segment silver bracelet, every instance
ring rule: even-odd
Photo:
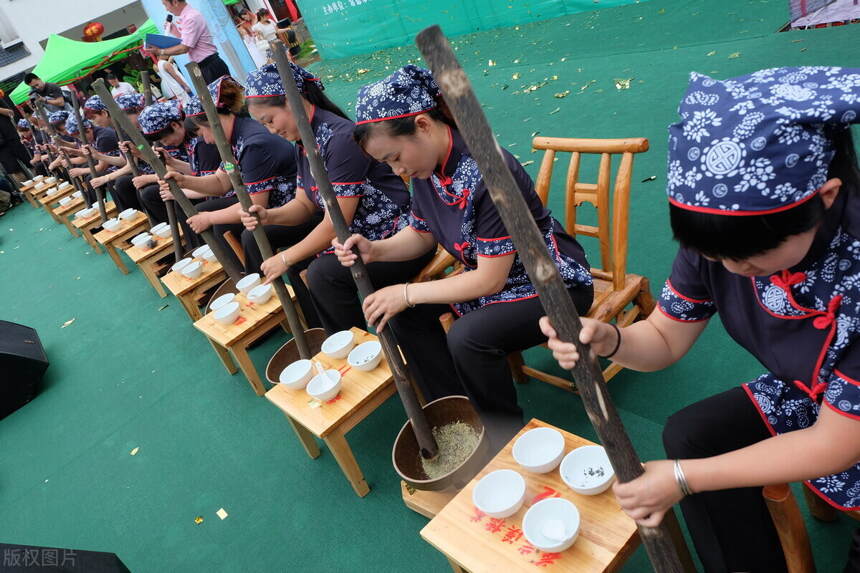
[[[404,287],[403,291],[404,297],[405,302],[409,308],[414,308],[415,304],[411,303],[409,299],[408,292],[408,287],[410,283],[408,282],[404,283]]]
[[[685,475],[681,466],[679,459],[675,459],[673,464],[674,472],[674,476],[679,488],[684,496],[688,496],[694,493],[691,489],[688,483]]]

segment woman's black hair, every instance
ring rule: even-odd
[[[316,82],[308,81],[305,84],[305,92],[301,95],[310,103],[318,108],[326,110],[348,120],[352,120],[344,111],[325,95],[324,91],[320,88]],[[286,107],[287,103],[285,96],[271,96],[273,97],[255,98],[250,101],[254,105],[260,105],[274,107]]]
[[[159,142],[164,138],[174,133],[175,130],[173,126],[174,123],[178,123],[182,124],[182,121],[171,121],[165,128],[157,132],[150,134],[143,134],[146,140],[151,143],[155,143]],[[186,122],[189,120],[185,120]]]
[[[732,216],[697,212],[670,205],[670,219],[674,237],[683,246],[715,259],[741,260],[762,254],[779,246],[789,237],[808,231],[818,225],[824,217],[826,210],[820,195],[816,194],[812,198],[793,208],[773,214],[750,216]],[[851,131],[847,129],[837,129],[826,135],[831,139],[835,155],[829,166],[828,179],[838,178],[843,182],[839,193],[850,194],[860,191],[860,175]]]
[[[405,136],[414,134],[416,130],[416,125],[415,120],[417,115],[362,124],[355,126],[353,132],[353,136],[356,142],[360,147],[364,147],[372,132],[381,126],[385,126],[388,135],[393,136]],[[426,114],[432,119],[444,123],[452,127],[456,127],[444,106],[441,102],[439,106],[430,110]]]

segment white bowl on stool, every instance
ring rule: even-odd
[[[221,308],[225,305],[229,303],[234,301],[236,294],[234,293],[229,293],[222,295],[212,301],[209,306],[209,310],[213,312]]]
[[[525,480],[518,472],[508,469],[503,469],[491,472],[482,478],[473,489],[472,498],[473,503],[480,511],[493,518],[504,518],[515,514],[521,507],[525,498],[526,487]]]
[[[208,262],[217,262],[217,258],[213,251],[212,251],[210,247],[210,250],[206,252],[203,256],[204,259]]]
[[[294,390],[300,390],[305,388],[313,376],[314,370],[312,361],[307,359],[301,359],[290,364],[279,374],[279,382],[288,388]]]
[[[204,258],[206,253],[211,250],[208,245],[204,245],[192,251],[192,257],[197,258]]]
[[[574,504],[563,498],[549,498],[540,501],[532,506],[523,517],[522,530],[529,543],[545,552],[560,552],[569,548],[577,539],[581,523],[579,511]]]
[[[336,370],[330,369],[325,371],[324,375],[316,374],[308,383],[306,388],[307,394],[323,403],[336,397],[340,391],[342,386],[341,374]]]
[[[241,292],[246,295],[254,288],[260,284],[261,284],[261,279],[259,273],[253,273],[247,275],[235,284],[237,288]]]
[[[273,293],[273,286],[270,284],[261,285],[252,288],[247,294],[247,299],[255,304],[264,304],[269,301]]]
[[[615,474],[604,448],[597,445],[590,445],[577,448],[567,454],[561,462],[560,475],[563,481],[576,492],[583,495],[597,495],[607,490],[614,480]]]
[[[199,261],[194,261],[180,268],[180,273],[184,276],[190,279],[195,279],[201,276],[202,272],[203,263]]]
[[[227,325],[234,323],[239,316],[240,312],[240,306],[238,302],[234,301],[226,304],[214,312],[213,318],[220,324]]]
[[[60,206],[64,206],[72,202],[73,199],[70,195],[69,197],[65,197],[59,201]]]
[[[328,337],[321,345],[321,351],[329,357],[337,359],[346,357],[355,345],[354,333],[349,330],[343,330],[335,333]]]
[[[111,218],[106,221],[103,225],[103,229],[110,231],[114,231],[120,228],[121,224],[120,220],[116,218]]]
[[[350,351],[347,358],[348,364],[353,368],[363,371],[373,371],[378,365],[382,358],[382,349],[381,344],[377,341],[368,341],[357,346]]]
[[[170,236],[171,232],[170,226],[166,223],[159,223],[151,228],[149,232],[154,235],[163,238]]]
[[[518,438],[514,444],[512,454],[515,460],[524,470],[534,473],[541,474],[547,473],[555,469],[559,464],[564,456],[565,446],[564,438],[561,433],[552,428],[540,427],[528,431]]]
[[[81,192],[80,190],[75,192],[72,195],[72,197],[77,198],[82,198],[83,196],[82,190]]]
[[[138,212],[135,208],[130,208],[123,211],[118,215],[119,219],[125,220],[129,220],[135,218]]]
[[[181,270],[187,265],[194,261],[190,258],[184,258],[177,262],[172,265],[171,270],[178,273],[181,273]]]

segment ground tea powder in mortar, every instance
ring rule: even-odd
[[[456,422],[435,427],[431,431],[438,445],[438,456],[432,460],[427,460],[419,456],[424,471],[429,479],[436,479],[450,472],[462,464],[477,447],[479,440],[479,435],[473,427],[463,422]]]

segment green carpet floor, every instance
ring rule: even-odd
[[[389,401],[348,436],[373,492],[363,499],[356,498],[330,454],[309,460],[281,414],[263,398],[256,397],[242,375],[229,376],[174,299],[159,299],[138,270],[122,277],[107,256],[95,254],[40,212],[24,204],[0,219],[0,317],[37,328],[51,362],[40,397],[0,422],[0,541],[116,552],[134,572],[199,571],[447,571],[449,565],[417,535],[426,520],[404,508],[390,461],[390,446],[404,416],[397,401]],[[528,151],[532,133],[570,137],[649,137],[652,149],[636,160],[630,229],[629,270],[649,276],[655,289],[664,281],[675,251],[668,228],[664,195],[666,132],[691,69],[725,78],[768,66],[814,64],[857,66],[858,26],[778,34],[774,32],[788,19],[785,0],[653,0],[649,2],[456,38],[455,44],[501,141],[536,173],[540,157]],[[661,457],[660,432],[666,417],[682,406],[755,377],[761,367],[729,340],[718,324],[712,325],[686,359],[659,374],[620,373],[609,387],[641,457]],[[315,69],[326,80],[329,96],[346,106],[359,87],[418,57],[414,48],[404,47],[354,59],[320,63]],[[534,381],[519,390],[526,413],[593,439],[594,435],[577,397]],[[839,571],[852,525],[844,518],[833,525],[808,521],[820,571]],[[279,333],[251,353],[260,369],[285,338]],[[640,549],[624,571],[649,571],[648,560]],[[549,367],[548,356],[533,352],[526,359]],[[551,206],[560,213],[562,201],[556,192]],[[629,89],[615,89],[616,80],[629,80]],[[584,242],[592,257],[598,257],[594,243]],[[215,514],[222,507],[230,514],[224,521]]]

